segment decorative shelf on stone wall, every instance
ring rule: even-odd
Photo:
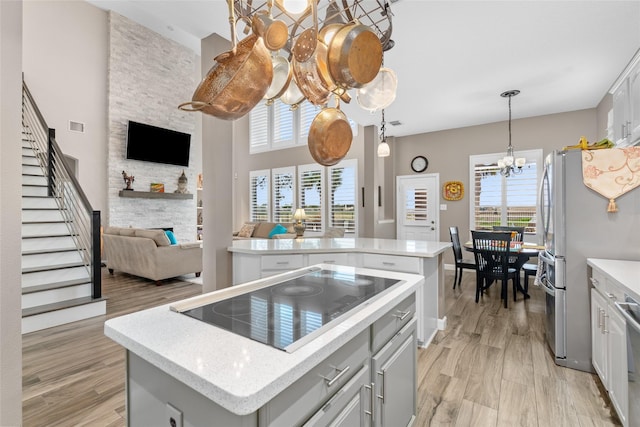
[[[128,198],[140,198],[163,199],[193,199],[193,194],[171,193],[151,192],[120,190],[118,196]]]

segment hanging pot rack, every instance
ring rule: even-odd
[[[385,51],[392,48],[394,43],[391,39],[392,29],[392,14],[388,0],[309,0],[317,2],[318,29],[326,23],[342,22],[344,23],[356,20],[360,23],[367,26],[377,34]],[[289,30],[289,37],[287,45],[283,49],[291,55],[291,49],[297,36],[305,30],[314,26],[310,6],[300,15],[294,15],[285,10],[280,0],[273,1],[272,13],[273,19],[278,19],[285,22]],[[268,3],[264,0],[234,0],[234,9],[239,21],[251,22],[253,15],[259,12],[268,10]]]

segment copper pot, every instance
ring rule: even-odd
[[[346,116],[338,107],[324,107],[316,116],[312,122],[309,130],[308,139],[308,145],[310,153],[314,160],[318,163],[325,166],[331,166],[336,164],[345,157],[349,150],[353,136],[352,131]]]
[[[382,63],[382,45],[377,35],[367,26],[355,21],[345,25],[335,33],[328,50],[328,58],[329,70],[336,84],[345,88],[359,88],[370,82],[376,77]]]
[[[264,98],[268,100],[268,103],[272,103],[276,99],[280,97],[287,89],[292,78],[292,68],[288,60],[282,56],[279,55],[272,58],[273,78],[270,86],[264,96]]]
[[[286,23],[281,20],[273,20],[269,12],[263,11],[254,14],[252,20],[252,28],[255,34],[257,34],[262,37],[266,47],[272,51],[276,51],[282,48],[286,45],[288,38],[288,29]]]

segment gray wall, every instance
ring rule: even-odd
[[[439,173],[441,186],[448,181],[460,181],[464,183],[465,195],[461,201],[445,201],[440,191],[440,204],[447,204],[447,211],[440,211],[440,241],[449,241],[449,226],[458,226],[461,240],[468,240],[469,234],[471,187],[469,183],[469,156],[479,154],[504,153],[508,144],[507,121],[489,124],[397,138],[392,148],[392,153],[396,175],[409,175],[414,174],[410,167],[410,160],[417,155],[423,155],[429,159],[428,173]],[[542,149],[545,155],[564,146],[576,144],[581,136],[586,136],[589,141],[596,141],[598,133],[596,108],[578,111],[523,119],[512,120],[512,144],[515,150]],[[445,263],[453,263],[453,256],[447,250]]]
[[[17,183],[21,174],[21,151],[20,146],[21,124],[22,1],[0,1],[0,205],[0,426],[19,426],[22,420],[22,375],[21,308],[20,264],[21,216],[20,212],[21,188]]]
[[[24,78],[49,127],[55,128],[57,140],[64,153],[79,160],[78,179],[94,209],[106,212],[107,206],[106,192],[107,160],[107,88],[108,30],[107,13],[83,1],[24,1],[23,56]],[[72,132],[68,129],[69,120],[85,123],[85,133]]]
[[[199,60],[193,51],[150,30],[112,11],[109,15],[109,84],[107,97],[108,103],[108,225],[148,228],[173,227],[177,239],[182,242],[196,240],[196,178],[201,168],[198,137],[193,137],[196,129],[196,114],[182,111],[177,108],[180,103],[190,100],[195,86],[194,70],[199,67]],[[192,134],[190,159],[188,167],[126,159],[126,141],[127,125],[130,120]],[[188,178],[188,191],[194,195],[194,199],[165,199],[123,198],[118,196],[124,185],[122,170],[135,177],[132,187],[137,191],[150,191],[150,183],[163,183],[167,192],[174,192],[177,187],[177,181],[183,170]]]

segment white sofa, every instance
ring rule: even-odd
[[[111,275],[116,270],[157,281],[195,272],[198,277],[202,269],[202,242],[187,243],[172,245],[163,230],[155,230],[113,227],[107,227],[103,233],[103,241],[107,267]]]

